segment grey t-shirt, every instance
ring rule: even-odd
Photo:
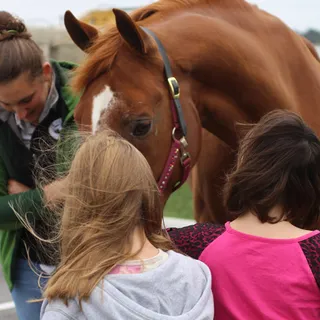
[[[82,301],[82,311],[79,306],[79,302],[75,299],[68,302],[68,307],[60,300],[56,300],[49,303],[46,299],[42,305],[41,320],[68,320],[73,319],[112,320],[142,320],[212,320],[214,315],[213,300],[211,288],[211,275],[207,266],[201,262],[169,250],[167,260],[156,268],[143,273],[133,274],[109,274],[104,279],[93,291],[88,301]]]

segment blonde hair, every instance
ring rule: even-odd
[[[65,200],[61,219],[60,234],[60,262],[56,270],[48,282],[44,292],[44,297],[50,300],[57,298],[63,299],[66,303],[69,298],[77,297],[80,301],[89,297],[92,291],[103,278],[116,265],[135,257],[142,248],[137,252],[131,253],[131,243],[134,230],[138,227],[150,242],[156,247],[166,251],[174,248],[162,226],[162,210],[157,185],[149,165],[143,155],[130,143],[111,131],[103,131],[87,138],[77,152],[69,170],[66,180]]]

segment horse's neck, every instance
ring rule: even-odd
[[[288,58],[299,64],[301,68],[311,68],[308,61],[309,57],[305,57],[298,41],[285,27],[279,27],[284,37],[272,40],[263,28],[260,33],[241,29],[241,25],[244,21],[237,22],[233,25],[218,18],[202,17],[196,14],[190,14],[188,18],[190,29],[180,28],[173,29],[170,39],[166,40],[170,49],[169,54],[183,72],[188,77],[191,84],[192,98],[198,110],[203,126],[231,146],[237,145],[237,136],[235,130],[235,122],[256,121],[264,114],[276,108],[295,109],[297,104],[295,100],[297,93],[296,87],[301,86],[294,82],[291,68],[295,68],[293,62],[287,62]],[[288,41],[294,52],[284,46],[277,48],[279,39]],[[274,27],[281,24],[271,22],[268,27],[273,29],[273,33],[278,30]],[[263,36],[273,46],[269,51],[264,42]],[[256,23],[264,23],[258,16]],[[266,19],[275,19],[269,15],[265,15]],[[179,18],[174,22],[179,27]],[[181,17],[180,25],[185,23]],[[236,27],[238,22],[240,28]]]

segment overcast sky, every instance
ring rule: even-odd
[[[149,0],[61,0],[1,0],[1,4],[0,9],[14,13],[22,18],[30,25],[32,24],[57,25],[66,10],[69,9],[78,17],[92,9],[111,7],[135,7],[153,2]],[[265,10],[277,16],[287,23],[291,27],[300,31],[304,31],[310,28],[320,29],[320,0],[249,0],[249,2],[256,3]]]

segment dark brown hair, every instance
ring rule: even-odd
[[[42,67],[44,60],[43,53],[39,46],[32,40],[31,35],[22,21],[14,17],[9,13],[5,11],[0,11],[0,83],[8,82],[16,78],[25,72],[30,72],[30,76],[35,77],[42,73]]]
[[[297,114],[288,111],[276,110],[266,115],[255,125],[242,125],[247,133],[240,143],[237,162],[233,171],[228,176],[224,191],[224,203],[228,211],[233,217],[237,217],[249,211],[257,215],[260,221],[274,223],[280,220],[272,219],[269,215],[270,210],[277,205],[281,205],[284,211],[282,219],[284,218],[300,228],[314,229],[318,227],[320,203],[320,141],[316,135],[303,121]]]

